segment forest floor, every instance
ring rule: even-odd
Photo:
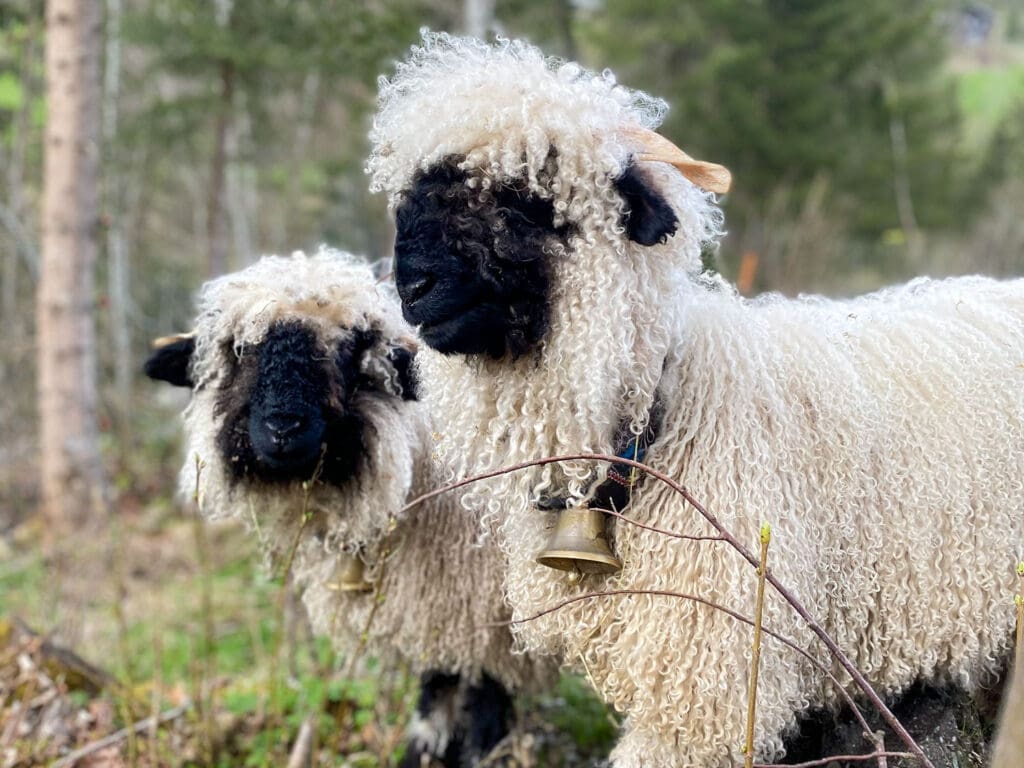
[[[59,570],[43,553],[48,531],[26,511],[35,508],[31,495],[0,510],[0,768],[123,768],[287,767],[302,732],[310,737],[308,767],[387,768],[401,760],[406,726],[416,703],[417,679],[406,669],[380,669],[373,659],[361,659],[355,668],[334,654],[325,638],[313,637],[301,609],[281,580],[270,576],[256,552],[254,538],[235,523],[201,523],[191,511],[168,499],[177,447],[172,441],[129,454],[112,484],[120,489],[103,534],[71,542],[79,567],[61,589],[53,575]],[[573,768],[597,765],[609,753],[619,727],[616,718],[581,678],[565,673],[553,691],[518,701],[521,721],[508,746],[517,768]],[[980,720],[975,704],[944,691],[916,693],[897,712],[941,768],[982,768],[999,693],[993,686],[990,712]],[[791,743],[787,762],[868,751],[859,728],[846,716],[808,722]],[[889,760],[889,768],[908,768],[910,761]],[[898,738],[888,735],[885,743],[898,749]]]
[[[27,521],[0,536],[0,768],[142,768],[330,766],[360,768],[395,766],[402,757],[405,730],[417,696],[416,678],[405,669],[380,669],[373,659],[362,660],[353,676],[347,660],[335,656],[325,639],[313,637],[289,589],[266,574],[244,529],[232,523],[203,524],[166,502],[123,505],[110,536],[89,559],[102,564],[97,575],[81,575],[76,626],[59,622],[52,568],[42,554],[39,524]],[[503,750],[516,768],[572,768],[597,765],[609,753],[619,724],[581,678],[565,673],[554,691],[519,701],[520,723]],[[940,694],[913,699],[899,715],[940,767],[982,768],[989,735],[978,726],[972,704]],[[865,751],[860,729],[848,718],[810,723],[801,733],[807,743],[793,742],[791,760]],[[45,635],[56,628],[77,638],[69,643]],[[910,761],[889,760],[890,768],[906,768]],[[305,761],[289,762],[297,751],[304,751]],[[295,748],[304,732],[307,747]]]
[[[0,768],[52,765],[56,768],[231,766],[286,766],[301,731],[311,738],[308,765],[364,768],[395,765],[402,755],[404,730],[416,700],[416,679],[405,669],[378,669],[374,659],[362,660],[355,676],[323,638],[313,638],[287,587],[268,577],[244,531],[234,524],[199,525],[170,503],[123,503],[97,561],[103,564],[98,577],[82,577],[81,602],[69,644],[45,635],[57,626],[55,586],[41,548],[42,531],[29,521],[0,536]],[[616,729],[615,721],[582,680],[566,675],[551,693],[522,702],[523,721],[510,745],[523,768],[585,766],[608,752]],[[67,759],[84,748],[82,758]]]

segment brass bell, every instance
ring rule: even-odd
[[[622,564],[609,547],[605,524],[607,519],[602,511],[585,506],[562,509],[559,513],[555,529],[545,548],[536,558],[537,563],[556,569],[570,572],[570,581],[577,581],[587,574],[611,574],[621,570]]]
[[[358,555],[344,553],[339,556],[339,560],[336,571],[338,575],[337,581],[331,584],[330,588],[343,592],[364,592],[373,590],[373,585],[365,580],[364,571],[365,567],[363,561]]]

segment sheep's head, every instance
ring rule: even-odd
[[[146,363],[145,372],[152,378],[193,389],[191,430],[210,434],[205,462],[217,461],[229,482],[286,485],[317,477],[322,483],[341,488],[359,472],[368,452],[367,441],[379,432],[381,413],[402,415],[405,402],[417,399],[412,365],[414,350],[408,327],[398,318],[395,299],[382,295],[369,270],[332,251],[313,256],[267,257],[248,269],[211,282],[202,290],[196,334],[164,341]]]
[[[577,66],[547,60],[533,46],[507,41],[495,45],[429,34],[389,82],[382,83],[381,108],[373,129],[374,151],[368,163],[373,188],[388,191],[397,222],[395,276],[406,320],[420,326],[423,339],[439,352],[517,357],[534,348],[544,337],[552,319],[553,283],[570,284],[558,271],[574,259],[584,269],[598,268],[578,257],[581,250],[601,248],[625,261],[638,256],[637,251],[663,245],[680,232],[685,269],[698,270],[700,245],[713,236],[718,221],[705,191],[724,191],[729,181],[726,169],[692,159],[651,131],[663,114],[665,103],[616,85],[610,74],[594,75]]]
[[[393,368],[393,380],[383,381],[368,374],[363,367],[364,357],[380,347],[381,331],[357,328],[327,349],[318,338],[316,329],[298,317],[272,322],[262,340],[243,343],[238,349],[230,338],[223,342],[224,369],[216,384],[214,412],[218,417],[217,443],[221,458],[236,480],[256,479],[272,482],[303,481],[316,474],[323,481],[340,487],[354,475],[364,451],[363,436],[366,426],[359,402],[367,397],[415,399],[416,393],[411,367],[412,350],[404,345],[389,346],[385,357]],[[195,346],[192,338],[183,338],[155,351],[145,368],[151,378],[190,386],[188,371]]]

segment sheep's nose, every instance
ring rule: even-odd
[[[274,444],[279,447],[285,444],[304,429],[306,422],[302,417],[290,414],[276,414],[265,418],[264,425]]]

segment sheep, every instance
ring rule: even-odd
[[[417,397],[417,385],[411,366],[416,347],[409,327],[402,321],[393,292],[375,282],[371,268],[348,254],[323,248],[316,255],[267,256],[242,271],[210,281],[201,289],[194,333],[162,343],[145,366],[148,376],[193,389],[184,417],[187,449],[179,484],[183,496],[198,494],[198,507],[207,518],[240,518],[256,531],[262,549],[278,567],[289,561],[314,630],[329,635],[341,651],[354,654],[361,643],[387,662],[402,658],[423,675],[420,703],[411,727],[406,766],[420,766],[424,754],[455,768],[473,764],[506,734],[513,709],[509,691],[537,687],[549,679],[555,663],[512,653],[509,630],[476,628],[508,616],[502,597],[503,557],[495,546],[476,547],[478,522],[450,496],[425,505],[406,519],[400,512],[407,499],[432,487],[436,481],[427,449],[429,423]],[[342,590],[346,565],[353,556],[366,561],[366,583],[378,587],[379,595]]]
[[[714,194],[728,190],[728,170],[693,159],[653,132],[667,108],[664,102],[617,84],[613,76],[548,58],[528,43],[500,39],[496,44],[426,32],[423,40],[381,85],[367,169],[372,190],[386,193],[396,221],[395,275],[404,315],[428,346],[416,359],[424,401],[441,424],[435,450],[455,477],[549,456],[646,448],[646,462],[690,488],[742,542],[754,545],[762,520],[772,523],[771,567],[881,692],[894,696],[918,680],[950,681],[972,689],[999,664],[1014,621],[1006,602],[1011,566],[1024,552],[1024,284],[973,277],[912,282],[844,302],[816,296],[742,298],[724,279],[702,270],[700,255],[722,235],[723,219]],[[602,698],[627,716],[611,759],[616,768],[734,765],[742,759],[751,637],[747,628],[705,604],[648,593],[656,590],[695,594],[752,614],[756,581],[751,565],[720,541],[675,540],[616,520],[609,528],[622,571],[574,581],[536,561],[547,540],[551,506],[583,504],[605,492],[608,469],[581,460],[529,469],[479,484],[462,499],[496,535],[508,558],[506,590],[520,643],[531,652],[557,653],[585,668]],[[759,759],[777,759],[798,713],[836,703],[837,693],[810,662],[769,639],[761,659],[755,749]],[[624,497],[627,513],[647,525],[703,537],[717,533],[667,486],[647,478]],[[843,675],[788,605],[769,588],[764,621]],[[634,592],[577,602],[539,617],[535,614],[591,590]]]

